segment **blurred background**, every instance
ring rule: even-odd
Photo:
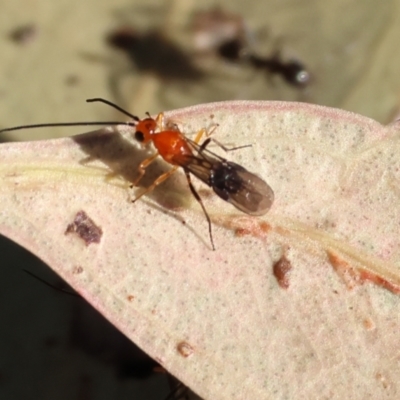
[[[138,116],[208,102],[227,100],[271,100],[307,102],[350,110],[375,119],[384,124],[394,121],[400,113],[400,55],[397,49],[400,27],[399,0],[375,1],[337,0],[333,2],[312,0],[240,0],[195,2],[191,0],[0,0],[0,127],[46,122],[96,121],[125,118],[102,104],[85,104],[85,98],[102,97],[111,100]],[[0,399],[165,399],[174,386],[166,374],[154,371],[156,364],[118,334],[80,299],[52,290],[22,271],[26,269],[56,285],[61,285],[58,278],[41,262],[7,239],[1,238],[0,247],[2,255],[0,301]],[[21,131],[0,136],[1,141],[55,138],[85,132],[87,128],[63,128]]]

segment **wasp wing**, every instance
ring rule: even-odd
[[[203,182],[212,188],[212,177],[214,166],[224,161],[224,159],[206,149],[202,148],[199,144],[187,138],[186,139],[187,143],[192,151],[192,154],[178,155],[174,157],[173,161],[178,165],[195,176]]]
[[[212,188],[216,194],[233,205],[238,209],[245,213],[256,216],[265,214],[269,210],[273,203],[274,199],[274,192],[266,182],[256,175],[248,171],[240,165],[227,161],[220,167],[221,171],[216,171],[215,176],[215,183]],[[222,178],[218,180],[219,172]]]
[[[193,150],[193,154],[180,157],[176,161],[179,165],[202,181],[213,189],[216,194],[224,200],[230,203],[242,212],[252,215],[263,215],[269,210],[273,203],[274,199],[274,193],[270,186],[262,179],[236,163],[228,161],[203,147],[195,142],[188,139],[188,143]]]

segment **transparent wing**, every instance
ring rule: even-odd
[[[213,169],[215,165],[225,160],[224,159],[213,153],[205,149],[201,149],[201,146],[195,142],[187,138],[186,137],[187,143],[192,151],[192,155],[177,155],[173,160],[176,164],[180,166],[195,176],[209,186],[212,186],[212,179]]]
[[[238,164],[228,161],[206,149],[204,149],[198,144],[188,139],[188,143],[193,151],[193,155],[187,155],[180,157],[175,161],[182,167],[212,188],[216,194],[224,200],[230,203],[242,212],[252,215],[263,215],[269,210],[273,203],[274,199],[274,192],[266,182],[256,175],[248,171]]]
[[[238,209],[245,213],[256,216],[265,214],[273,204],[274,198],[274,193],[270,186],[262,179],[235,163],[226,161],[221,168],[222,180],[216,181],[213,187],[215,193],[225,200],[233,205]]]

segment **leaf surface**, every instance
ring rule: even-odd
[[[224,144],[253,146],[223,155],[218,148],[212,149],[265,179],[275,191],[275,201],[269,213],[260,218],[244,215],[214,195],[210,189],[194,180],[212,220],[216,251],[211,251],[205,217],[189,191],[181,171],[136,204],[130,204],[129,182],[135,178],[137,165],[152,152],[138,148],[127,127],[108,128],[70,138],[35,142],[1,144],[0,149],[0,231],[42,258],[133,341],[205,399],[358,398],[395,398],[398,392],[399,302],[400,275],[399,192],[400,170],[398,125],[385,127],[369,119],[344,111],[297,103],[269,102],[224,102],[183,109],[166,115],[189,135],[204,127],[220,124],[214,136]],[[144,187],[169,166],[158,160],[146,173]]]

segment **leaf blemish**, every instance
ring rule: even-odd
[[[185,341],[182,341],[177,344],[177,350],[181,356],[185,357],[186,358],[190,356],[194,353],[194,349],[189,343]]]
[[[271,227],[267,222],[263,221],[254,221],[247,217],[247,221],[244,221],[244,218],[241,218],[241,222],[247,222],[246,224],[242,223],[241,226],[235,228],[234,231],[236,236],[239,237],[250,235],[255,237],[259,237],[263,238],[270,231]]]
[[[292,266],[290,262],[286,257],[285,255],[282,255],[280,259],[276,262],[274,263],[273,268],[273,273],[276,278],[278,283],[281,288],[286,289],[289,287],[289,280],[290,272],[292,268]]]
[[[375,329],[376,327],[376,326],[373,320],[369,317],[368,317],[363,320],[363,326],[364,326],[366,330],[371,331]]]
[[[85,242],[86,246],[90,245],[92,243],[99,243],[101,239],[103,233],[101,228],[87,215],[85,211],[80,211],[76,214],[72,223],[68,225],[64,235],[75,233]]]
[[[397,284],[381,276],[376,273],[352,266],[338,255],[328,249],[327,252],[328,260],[338,274],[340,278],[342,278],[347,288],[351,291],[357,285],[361,285],[366,282],[370,282],[382,287],[396,294],[400,294],[400,286]]]
[[[83,268],[80,266],[77,266],[73,267],[72,273],[75,274],[81,274],[83,272]]]

